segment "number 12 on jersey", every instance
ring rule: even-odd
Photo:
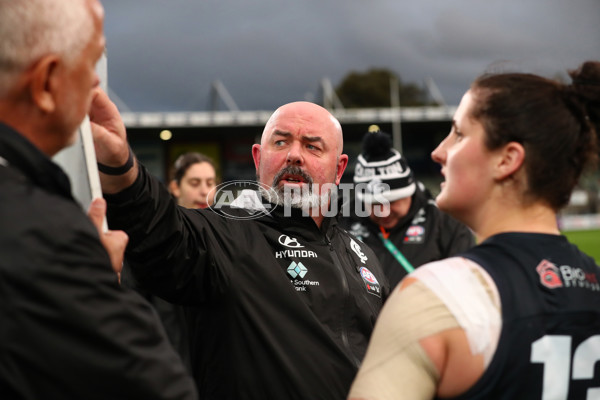
[[[546,335],[532,343],[530,362],[544,364],[542,400],[567,400],[571,380],[588,379],[593,379],[595,363],[600,359],[600,335],[595,335],[590,337],[577,346],[573,355],[571,355],[571,336],[563,335]],[[586,400],[600,400],[600,388],[588,388]]]

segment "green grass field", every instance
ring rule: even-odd
[[[600,265],[600,230],[586,230],[584,231],[568,231],[563,233],[571,242],[578,246],[580,250],[591,256],[595,259],[597,264]]]

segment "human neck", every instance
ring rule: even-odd
[[[312,216],[313,221],[314,221],[318,228],[320,229],[324,219],[324,217],[320,214],[316,216]]]
[[[496,234],[507,232],[520,232],[535,233],[560,234],[556,217],[556,213],[547,205],[540,203],[535,203],[529,206],[513,207],[506,207],[498,206],[481,215],[478,219],[482,222],[478,224],[471,224],[479,243]]]
[[[17,102],[11,103],[10,100],[0,100],[0,120],[23,136],[37,148],[49,157],[54,156],[61,148],[56,146],[52,140],[53,135],[46,133],[47,128],[41,120],[39,112],[35,109],[22,102]]]

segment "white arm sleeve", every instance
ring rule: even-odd
[[[425,265],[417,269],[411,276],[420,280],[445,304],[466,334],[473,354],[484,354],[484,367],[488,366],[497,347],[501,328],[501,308],[499,295],[496,287],[490,276],[482,267],[470,260],[458,257],[454,257]]]
[[[435,393],[437,382],[439,378],[436,368],[419,344],[419,339],[449,329],[459,327],[458,323],[441,301],[422,282],[416,282],[400,292],[397,288],[388,299],[378,319],[364,360],[350,391],[350,399],[388,400],[407,399],[413,400],[431,399]]]
[[[497,290],[492,280],[486,272],[476,264],[463,258],[452,258],[422,266],[409,276],[419,280],[401,291],[397,287],[386,303],[378,319],[364,360],[350,391],[349,398],[355,400],[431,399],[435,394],[439,377],[436,368],[419,344],[419,340],[446,330],[461,327],[465,332],[473,354],[483,354],[486,368],[497,346],[501,325],[500,305]]]

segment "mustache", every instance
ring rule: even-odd
[[[307,174],[304,170],[297,166],[288,166],[279,171],[276,175],[273,180],[273,187],[276,187],[283,177],[285,175],[294,175],[302,177],[306,182],[307,184],[311,185],[313,184],[313,180],[311,176]]]

